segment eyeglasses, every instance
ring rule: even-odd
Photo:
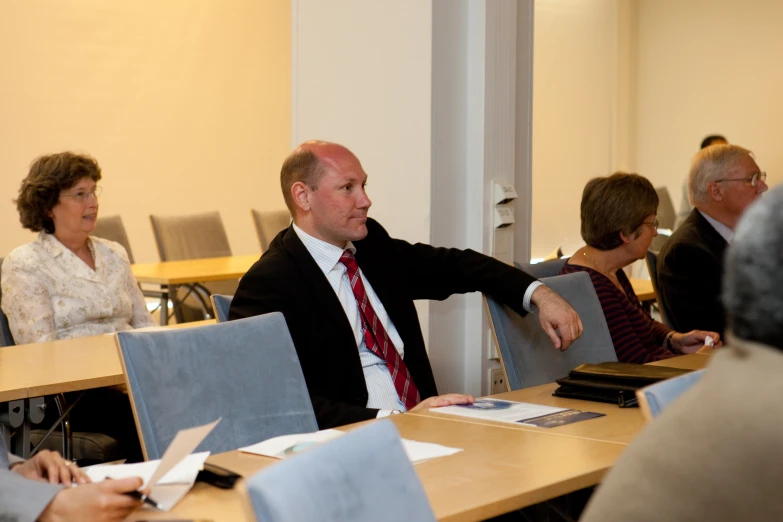
[[[74,193],[70,194],[61,193],[61,196],[63,196],[71,198],[82,203],[87,202],[93,195],[96,199],[101,195],[102,191],[102,187],[97,185],[93,189],[89,191],[83,190],[79,190]]]
[[[660,223],[658,218],[657,217],[651,222],[646,222],[646,221],[641,224],[645,225],[650,226],[652,229],[657,230],[659,226]]]
[[[751,177],[747,178],[731,178],[715,180],[715,182],[730,182],[734,181],[749,182],[751,187],[756,187],[759,181],[765,182],[767,176],[766,172],[755,172]]]

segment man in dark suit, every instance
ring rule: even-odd
[[[723,338],[725,323],[725,313],[720,301],[720,293],[724,253],[733,236],[734,228],[745,209],[768,188],[765,182],[766,174],[760,171],[749,150],[735,145],[719,144],[703,148],[693,159],[689,175],[689,193],[695,207],[684,223],[676,230],[660,252],[657,266],[660,300],[665,314],[676,331],[687,331],[698,329],[718,332]]]
[[[230,307],[229,320],[276,311],[283,312],[295,345],[321,429],[420,408],[428,408],[471,402],[474,398],[463,394],[438,395],[413,299],[445,299],[452,294],[474,291],[488,292],[523,315],[536,305],[543,326],[556,348],[564,349],[581,334],[582,326],[577,314],[562,298],[525,273],[474,251],[439,248],[392,239],[381,225],[366,216],[371,203],[365,191],[367,176],[357,158],[345,147],[327,142],[306,142],[285,159],[281,172],[282,191],[294,223],[276,237],[260,260],[243,277]]]

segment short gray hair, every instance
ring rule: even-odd
[[[702,149],[693,157],[688,178],[688,189],[690,201],[694,206],[709,202],[708,184],[725,177],[730,170],[737,166],[741,159],[748,154],[752,157],[752,151],[739,146],[730,144],[715,144]]]
[[[783,255],[783,186],[779,186],[750,206],[739,222],[731,244],[727,252],[725,272],[723,283],[723,299],[727,315],[727,326],[737,337],[766,344],[783,350]]]

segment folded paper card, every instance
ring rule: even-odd
[[[93,482],[99,482],[108,479],[118,479],[128,477],[140,477],[144,482],[144,488],[150,488],[150,498],[155,500],[163,511],[167,511],[174,507],[192,487],[210,452],[192,453],[218,423],[219,419],[209,424],[179,431],[172,441],[161,459],[139,463],[115,465],[99,465],[91,467],[85,471]]]

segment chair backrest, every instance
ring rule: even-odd
[[[515,263],[515,266],[525,272],[537,278],[553,277],[558,275],[569,258],[560,258],[532,264],[527,263],[525,264]]]
[[[259,211],[252,208],[251,212],[262,252],[267,250],[271,242],[278,233],[289,226],[291,222],[291,217],[288,210],[274,211]]]
[[[698,382],[703,377],[705,370],[701,370],[691,372],[672,378],[664,380],[636,391],[636,394],[640,409],[647,420],[651,421],[686,391]]]
[[[95,228],[91,235],[104,239],[110,240],[118,243],[124,247],[126,251],[131,264],[135,263],[127,234],[120,215],[113,215],[111,216],[101,217],[97,219]]]
[[[672,324],[668,318],[669,316],[666,310],[665,310],[659,297],[660,295],[657,274],[657,253],[649,249],[646,254],[646,262],[652,285],[656,295],[656,300],[661,317],[662,322],[672,329]]]
[[[435,521],[434,516],[423,488],[402,446],[399,435],[392,422],[387,420],[358,429],[320,446],[308,450],[260,472],[247,480],[247,489],[258,522],[297,522],[311,520],[326,522],[360,522]]]
[[[210,297],[215,317],[218,323],[227,321],[230,307],[233,297],[233,296],[217,294],[212,294]]]
[[[207,423],[222,416],[222,421],[199,447],[201,451],[219,452],[237,449],[278,435],[316,431],[318,426],[295,349],[282,314],[277,312],[240,320],[191,328],[148,331],[124,331],[117,334],[118,346],[145,459],[159,459],[179,430]]]
[[[11,333],[9,324],[7,318],[0,308],[0,347],[11,346],[15,345],[15,342]],[[0,304],[2,301],[2,288],[0,285]],[[4,258],[0,258],[0,268],[2,265]],[[0,274],[1,276],[1,269]]]
[[[579,315],[583,324],[583,334],[564,352],[557,351],[541,327],[537,315],[532,313],[522,317],[510,308],[499,303],[489,296],[484,296],[490,323],[510,391],[552,382],[557,379],[567,376],[570,371],[581,364],[617,361],[617,357],[602,309],[589,275],[585,271],[569,274],[543,279],[544,283],[571,304]]]
[[[674,208],[673,203],[668,190],[666,187],[658,187],[656,191],[659,201],[657,212],[657,218],[659,221],[659,228],[663,228],[673,230],[675,226],[675,222],[677,215]]]
[[[232,255],[225,229],[219,212],[210,212],[206,213],[181,216],[161,216],[149,215],[155,237],[158,250],[161,261],[171,261],[215,257],[223,257]]]

